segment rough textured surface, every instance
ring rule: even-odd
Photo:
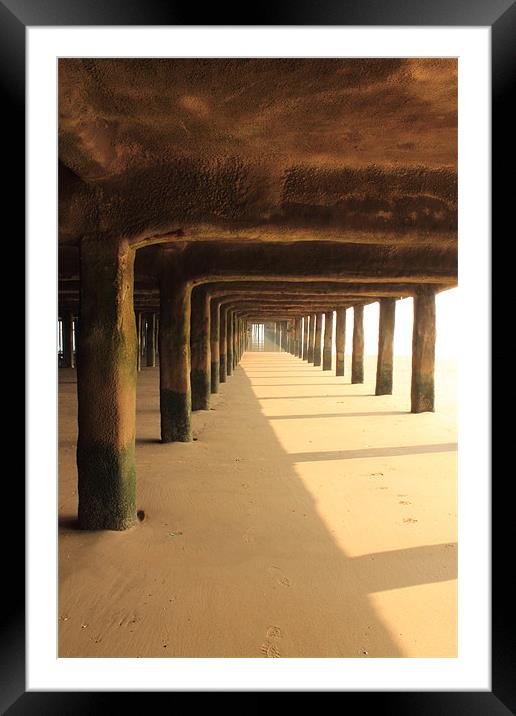
[[[220,360],[220,303],[216,300],[212,298],[210,301],[210,346],[211,368],[211,374],[210,387],[211,393],[217,393],[219,389],[220,373],[219,374]]]
[[[323,317],[321,313],[317,313],[316,316],[315,328],[314,345],[314,366],[321,366],[321,355],[322,333],[322,329]]]
[[[456,233],[457,60],[448,59],[60,59],[59,64],[59,146],[61,193],[60,227],[62,240],[73,241],[93,228],[103,233],[142,238],[179,229],[195,237],[226,229],[229,237],[248,232],[265,240],[282,234],[287,241],[300,229],[327,230],[349,241],[349,231],[362,234],[390,232],[393,236]]]
[[[332,364],[332,355],[333,333],[333,311],[325,312],[324,331],[323,349],[322,366],[323,370],[331,370]]]
[[[174,257],[164,257],[164,264],[168,270],[163,273],[161,284],[161,302],[159,344],[160,366],[160,384],[161,436],[162,442],[185,441],[191,440],[190,330],[191,300],[191,286],[183,281],[180,274],[173,275]]]
[[[345,373],[345,352],[346,330],[346,309],[338,309],[336,312],[335,333],[336,355],[336,377],[342,377]]]
[[[353,347],[352,352],[352,370],[351,383],[363,383],[364,377],[363,359],[364,353],[364,339],[363,316],[363,306],[358,305],[353,308],[353,334],[352,343]]]
[[[414,320],[412,353],[411,412],[416,413],[434,411],[435,392],[434,386],[435,346],[436,327],[435,302],[435,295],[431,293],[422,293],[414,299]]]
[[[191,357],[191,382],[192,410],[209,409],[211,389],[211,359],[210,336],[210,299],[208,291],[203,285],[192,290],[191,307],[191,330],[190,335]]]
[[[227,314],[228,312],[226,306],[220,301],[220,324],[219,361],[220,383],[226,382],[227,374],[227,357],[226,353],[227,349]]]
[[[380,302],[379,315],[379,330],[377,372],[375,392],[376,395],[388,395],[392,393],[393,369],[393,349],[395,322],[395,317],[396,303],[394,299],[382,299]]]
[[[128,244],[85,240],[81,248],[82,269],[80,322],[81,326],[77,376],[79,432],[77,446],[79,512],[79,524],[86,529],[125,529],[136,522],[134,445],[135,435],[135,400],[137,347],[135,317],[132,298],[134,251]]]

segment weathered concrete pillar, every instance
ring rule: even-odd
[[[192,290],[191,307],[191,334],[190,338],[191,354],[191,376],[192,410],[208,410],[210,406],[211,382],[210,320],[210,299],[207,288],[201,285],[196,287]]]
[[[238,323],[236,313],[233,313],[233,372],[236,368],[238,363]]]
[[[135,419],[137,337],[133,303],[134,261],[135,252],[125,240],[118,241],[82,239],[80,249],[80,332],[77,367],[78,420],[77,464],[78,468],[79,526],[84,529],[100,529],[123,530],[136,524]]]
[[[316,318],[315,314],[311,314],[310,317],[308,342],[307,359],[309,363],[314,363],[314,352],[315,332]]]
[[[285,321],[281,322],[281,345],[282,349],[286,352],[288,352],[288,340],[287,327],[287,323],[288,322]]]
[[[138,311],[136,314],[137,341],[137,361],[136,363],[137,371],[140,371],[142,366],[141,365],[143,338],[143,315],[141,311]]]
[[[63,311],[62,318],[63,363],[63,367],[74,368],[73,332],[73,311],[68,311]]]
[[[353,310],[354,314],[352,348],[352,372],[351,383],[364,383],[364,371],[363,367],[364,355],[364,341],[363,318],[363,306],[354,306]]]
[[[395,299],[387,298],[383,298],[379,303],[380,307],[379,314],[379,333],[376,384],[375,395],[388,395],[392,394],[393,382],[393,350],[395,319]]]
[[[156,313],[152,313],[147,315],[146,332],[146,363],[147,367],[156,367]]]
[[[226,370],[227,376],[231,376],[233,372],[233,311],[228,309],[227,314],[227,319],[226,352]]]
[[[227,376],[227,314],[228,312],[226,307],[222,305],[220,308],[220,316],[219,331],[220,335],[219,348],[219,373],[220,383],[226,382]]]
[[[335,329],[336,337],[336,376],[344,376],[345,360],[345,346],[346,324],[346,309],[338,309],[336,312],[336,324]]]
[[[159,315],[155,315],[155,365],[159,365],[159,352],[158,348],[159,342]]]
[[[332,364],[332,354],[333,332],[333,311],[325,312],[324,338],[322,366],[323,370],[331,370]]]
[[[219,372],[220,368],[220,304],[215,298],[211,298],[210,303],[210,347],[211,369],[210,389],[212,393],[218,393],[220,376]]]
[[[314,345],[314,366],[321,366],[321,349],[322,327],[322,322],[323,314],[319,312],[316,316],[315,334]]]
[[[183,279],[180,272],[173,265],[174,257],[167,257],[165,252],[164,264],[160,288],[160,338],[159,342],[160,362],[160,390],[161,438],[164,443],[178,441],[187,442],[192,440],[191,419],[190,345],[191,291],[191,285]]]
[[[296,357],[302,358],[302,317],[296,318],[295,322],[296,328]]]
[[[309,316],[305,316],[303,319],[303,337],[302,360],[308,360],[308,345],[309,323]]]
[[[436,329],[435,314],[435,293],[428,291],[423,291],[414,297],[414,317],[412,351],[411,413],[434,412],[434,377]]]

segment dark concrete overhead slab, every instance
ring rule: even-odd
[[[457,158],[457,59],[378,59],[60,59],[59,68],[60,240],[75,243],[81,235],[122,236],[139,241],[170,241],[177,235],[188,240],[273,241],[324,240],[394,244],[405,243],[456,244]]]

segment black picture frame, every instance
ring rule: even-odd
[[[511,140],[513,133],[513,114],[510,110],[511,82],[516,76],[516,0],[394,0],[316,0],[302,0],[255,5],[236,15],[233,6],[216,4],[202,9],[189,3],[160,0],[0,0],[0,70],[4,155],[9,171],[6,201],[10,216],[16,216],[16,234],[24,232],[25,200],[25,28],[39,26],[156,25],[193,26],[255,25],[440,26],[482,26],[491,28],[492,48],[492,185],[493,235],[502,228],[513,203],[511,183],[502,178],[502,168],[515,156]],[[349,708],[359,698],[361,707],[400,715],[457,714],[497,716],[516,712],[516,648],[513,610],[506,609],[503,603],[514,603],[515,592],[510,580],[514,526],[509,494],[511,474],[504,474],[492,484],[492,691],[394,692],[340,692],[344,708]],[[173,708],[176,692],[153,693],[149,692],[25,692],[25,535],[23,519],[24,483],[17,468],[5,470],[5,480],[9,482],[8,504],[3,509],[3,521],[12,521],[3,531],[9,538],[10,567],[9,590],[2,590],[7,602],[1,615],[0,674],[0,711],[11,714],[76,714],[119,713],[124,707],[119,699],[129,696],[131,707],[154,710],[155,697],[166,698],[165,707]],[[16,312],[22,312],[23,293],[17,288]],[[496,361],[502,359],[501,354],[493,353],[493,377],[498,373]],[[498,446],[504,441],[497,433]]]

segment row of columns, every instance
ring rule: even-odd
[[[294,337],[288,349],[290,353],[316,366],[322,366],[322,370],[331,370],[334,320],[335,315],[336,376],[344,376],[344,362],[346,335],[346,308],[292,319],[291,330]],[[411,413],[434,411],[435,323],[435,294],[430,291],[421,291],[414,298],[414,313],[412,355],[411,398]],[[383,297],[379,302],[379,335],[375,395],[391,395],[393,388],[393,357],[396,299]],[[364,383],[364,348],[363,305],[354,305],[353,310],[353,322],[351,384]],[[301,348],[301,333],[303,336]]]
[[[79,524],[86,529],[125,529],[136,523],[135,428],[135,403],[138,356],[140,352],[133,296],[135,249],[127,241],[99,242],[85,237],[81,244],[80,319],[81,333],[78,348],[78,413],[79,431],[77,449],[79,484]],[[228,297],[212,297],[205,285],[194,285],[184,277],[172,258],[165,258],[160,290],[159,331],[153,318],[146,345],[151,353],[157,337],[159,354],[161,433],[162,443],[192,440],[191,410],[208,409],[210,396],[233,373],[246,347],[248,314],[241,310],[239,302]],[[412,391],[412,411],[433,410],[433,345],[435,337],[435,297],[430,293],[415,297]],[[307,343],[302,340],[302,318],[292,321],[280,335],[288,350],[318,365],[327,370],[331,367],[331,340],[332,320],[326,320],[328,334],[322,337],[322,313],[310,315]],[[389,333],[394,324],[392,308],[382,310],[381,331],[383,335],[379,384],[384,391],[392,372],[392,350]],[[352,382],[363,382],[363,306],[356,305],[354,311]],[[344,352],[345,315],[340,315],[338,331],[339,370],[343,370]]]

